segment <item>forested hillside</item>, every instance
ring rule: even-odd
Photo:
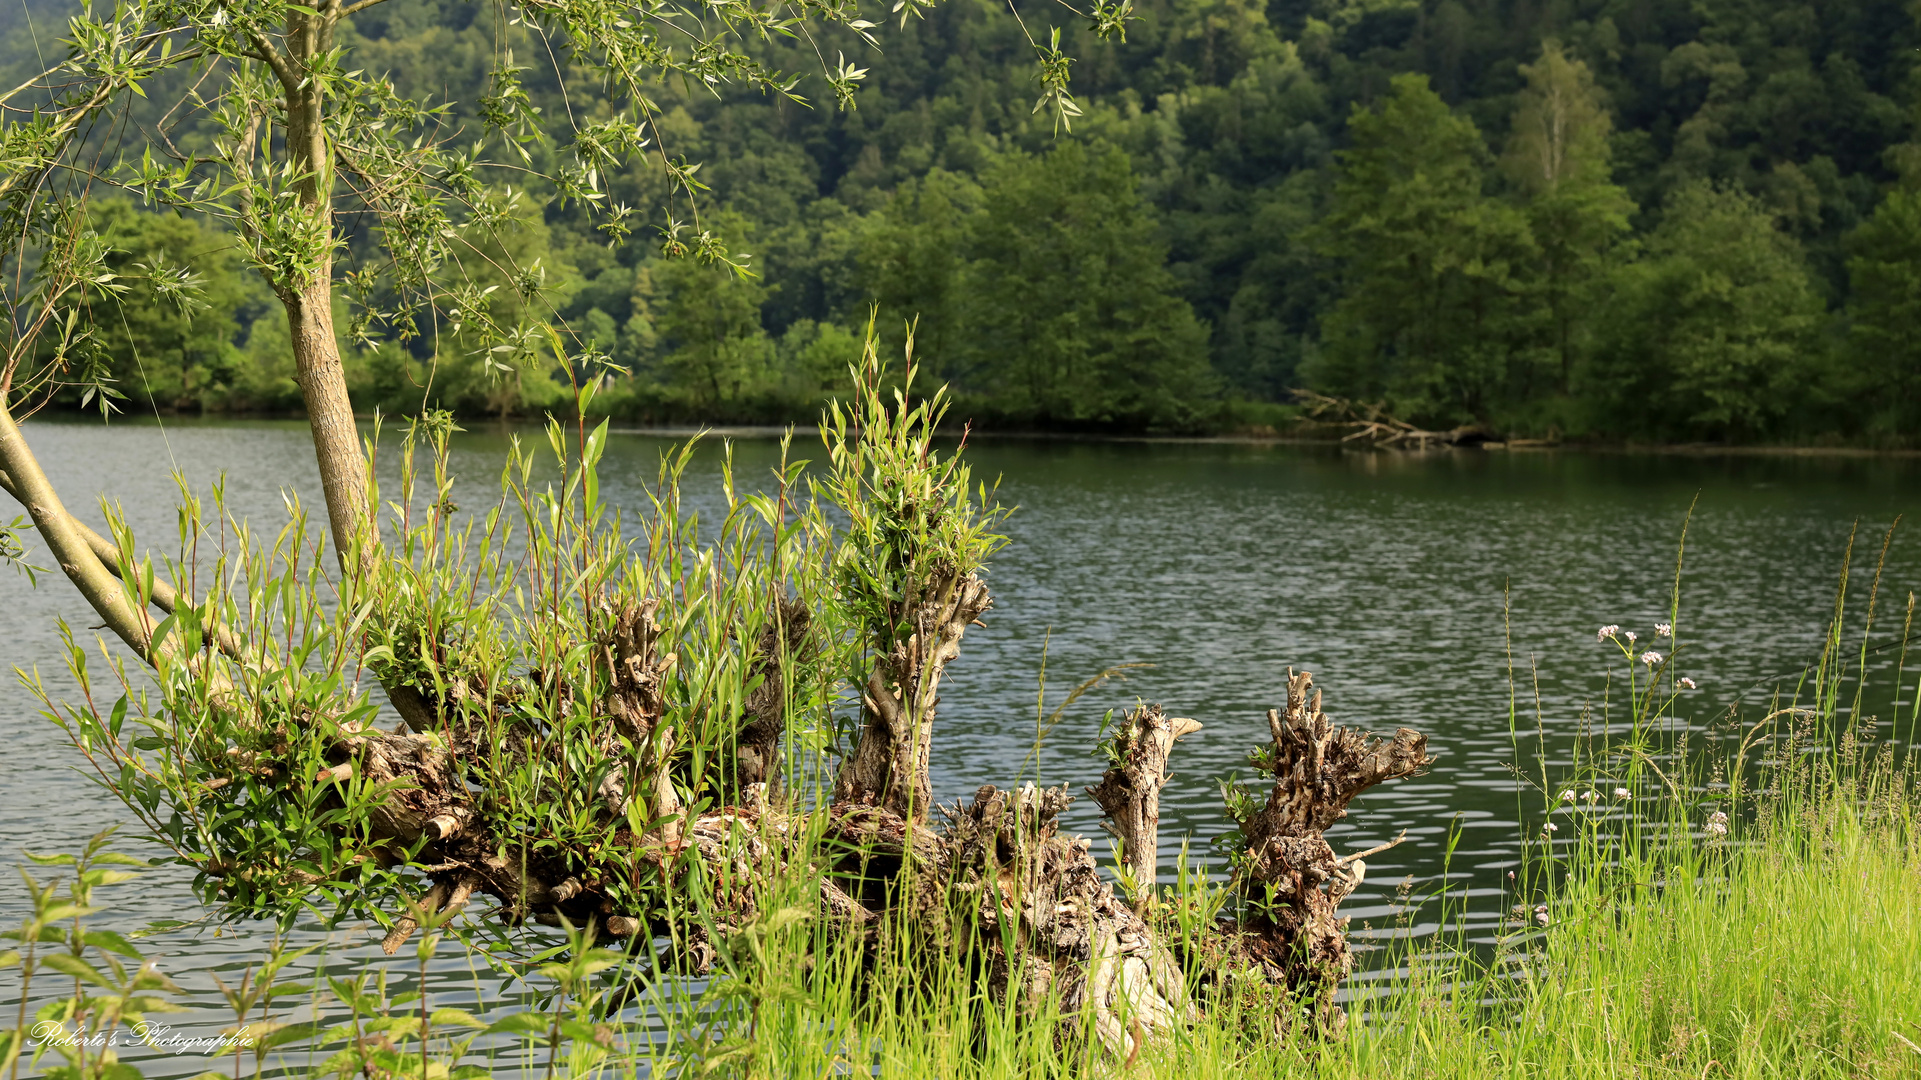
[[[818,79],[795,87],[809,103],[660,86],[660,150],[700,166],[701,223],[749,255],[749,277],[663,254],[661,170],[641,169],[611,182],[610,200],[635,208],[633,236],[618,244],[553,189],[500,191],[501,250],[465,261],[463,274],[499,302],[543,305],[619,367],[599,403],[633,420],[805,420],[842,376],[871,309],[892,345],[916,319],[916,351],[960,391],[965,413],[983,424],[1075,430],[1201,430],[1282,424],[1291,387],[1371,400],[1424,425],[1480,424],[1519,437],[1904,444],[1921,418],[1921,150],[1915,146],[1921,7],[1904,0],[1442,0],[1146,0],[1120,43],[1099,41],[1061,6],[950,0],[859,40],[775,39],[757,47],[783,70],[818,69],[821,57],[868,69],[847,110]],[[204,308],[132,289],[102,336],[120,389],[142,408],[281,409],[298,406],[281,315],[218,233],[104,196],[96,211],[127,263],[190,263],[207,282]],[[551,135],[528,150],[545,163],[602,109],[593,83],[553,75],[566,49],[465,0],[392,0],[355,17],[348,66],[389,73],[397,92],[431,107],[451,100],[447,131],[481,128],[480,109]],[[504,363],[463,343],[458,318],[394,311],[372,266],[359,268],[353,386],[364,407],[534,413],[561,402],[570,374],[537,348]],[[9,78],[58,48],[62,7],[42,0],[3,19]],[[1044,109],[1032,45],[1059,25],[1080,113],[1067,131]],[[113,146],[137,145],[142,126],[133,116]]]

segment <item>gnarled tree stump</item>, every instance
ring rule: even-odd
[[[1365,789],[1388,780],[1414,775],[1431,763],[1424,736],[1404,727],[1385,740],[1333,725],[1321,708],[1321,694],[1313,689],[1311,674],[1289,671],[1287,707],[1267,713],[1273,743],[1254,754],[1254,766],[1273,777],[1266,804],[1240,821],[1242,858],[1237,877],[1246,915],[1224,931],[1228,950],[1260,970],[1272,984],[1284,987],[1322,1031],[1338,1034],[1345,1018],[1333,1002],[1334,991],[1353,966],[1345,936],[1347,920],[1336,915],[1337,907],[1359,882],[1359,856],[1338,857],[1325,839],[1324,830],[1346,817],[1348,804]]]

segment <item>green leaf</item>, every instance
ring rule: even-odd
[[[83,932],[82,939],[84,944],[132,958],[137,960],[142,959],[141,953],[123,936],[117,932],[102,930],[88,930]]]
[[[452,1008],[442,1008],[431,1012],[430,1023],[436,1027],[451,1025],[480,1029],[485,1029],[489,1025],[479,1020],[466,1011]]]
[[[43,959],[46,966],[84,981],[112,989],[112,984],[94,968],[83,960],[67,953],[54,953]]]
[[[537,1013],[521,1012],[507,1015],[496,1020],[485,1028],[484,1034],[509,1033],[545,1035],[551,1024],[551,1018]]]

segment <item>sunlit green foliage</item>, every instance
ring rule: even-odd
[[[1293,386],[1371,396],[1424,425],[1474,422],[1514,434],[1733,440],[1903,439],[1911,425],[1890,412],[1874,326],[1876,298],[1853,303],[1860,244],[1885,245],[1886,230],[1850,241],[1897,183],[1913,125],[1916,16],[1898,0],[1510,8],[1487,0],[1435,5],[1307,0],[1260,7],[1232,0],[1153,0],[1128,11],[1124,43],[1066,27],[1079,111],[1068,133],[1035,107],[1043,9],[1017,4],[1033,40],[1002,4],[942,5],[890,32],[876,55],[847,27],[737,42],[740,56],[768,71],[826,70],[810,107],[746,86],[712,92],[671,81],[649,87],[644,108],[625,90],[584,78],[586,58],[554,68],[539,36],[462,0],[389,0],[342,23],[343,68],[383,80],[430,115],[376,102],[365,107],[414,132],[464,133],[431,152],[451,156],[471,133],[493,132],[530,156],[532,172],[484,171],[488,192],[511,188],[551,235],[500,275],[460,242],[426,243],[431,206],[385,233],[366,217],[346,232],[342,263],[365,277],[364,325],[377,340],[348,361],[360,405],[540,415],[593,347],[627,370],[599,401],[636,420],[808,420],[822,397],[821,373],[784,342],[795,324],[859,326],[875,302],[890,343],[918,316],[923,354],[956,385],[963,413],[986,423],[1127,429],[1231,425],[1237,398],[1284,402]],[[1780,399],[1806,372],[1773,379],[1749,402],[1622,417],[1594,373],[1619,366],[1597,329],[1631,317],[1643,276],[1616,272],[1648,250],[1679,191],[1704,181],[1754,197],[1795,249],[1823,310],[1799,360],[1830,393],[1818,401]],[[452,325],[405,328],[407,288],[447,309],[540,258],[547,275],[535,294],[566,329],[564,357],[549,344],[496,353],[424,340]],[[1079,209],[1023,236],[1016,285],[969,273],[1006,199],[1034,186],[989,190],[1071,146],[1097,164],[1122,151],[1127,169],[1100,166],[1058,192]],[[1124,237],[1140,254],[1147,295],[1185,302],[1199,329],[1166,300],[1158,332],[1088,333],[1086,258]],[[162,407],[284,408],[292,404],[270,330],[251,334],[243,306],[225,393],[162,394]],[[662,258],[678,242],[715,256],[723,234],[756,279],[717,285]],[[24,79],[35,51],[50,53],[64,8],[40,0],[36,36],[16,26],[0,55]],[[1434,99],[1417,124],[1391,124],[1396,77],[1424,76]],[[516,342],[520,318],[497,290],[465,333]],[[1382,155],[1432,166],[1415,185],[1366,195]],[[589,170],[638,107],[648,148]],[[723,310],[687,348],[659,320],[712,305]],[[1163,378],[1168,354],[1192,354],[1199,333],[1208,378]],[[864,74],[853,111],[836,110],[842,58]],[[398,268],[433,265],[430,284],[403,285]],[[443,211],[466,236],[467,192]],[[176,130],[179,147],[206,145],[210,129]],[[391,267],[382,247],[404,233],[407,256]],[[705,225],[681,212],[701,184]],[[1422,270],[1386,259],[1403,240]],[[1133,201],[1138,191],[1141,224],[1112,223]],[[151,125],[161,110],[134,101],[130,116]],[[655,231],[672,204],[678,241]],[[1662,353],[1661,365],[1698,368],[1703,361]],[[1033,357],[1019,377],[991,370]],[[226,270],[195,267],[212,284]]]

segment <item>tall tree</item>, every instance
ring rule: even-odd
[[[1488,150],[1473,122],[1453,112],[1429,87],[1425,75],[1398,75],[1378,109],[1356,108],[1348,123],[1352,146],[1339,154],[1341,170],[1330,212],[1313,234],[1321,253],[1337,262],[1342,295],[1323,320],[1323,354],[1309,365],[1310,379],[1337,393],[1391,396],[1404,411],[1440,420],[1485,419],[1507,377],[1520,285],[1516,275],[1536,250],[1520,212],[1484,192]]]
[[[915,324],[916,352],[937,372],[948,378],[961,374],[960,325],[967,221],[982,208],[982,189],[972,178],[935,168],[922,177],[904,180],[881,210],[869,216],[862,236],[859,259],[863,284],[878,309],[880,330],[890,338],[909,322]]]
[[[1921,186],[1911,181],[1890,192],[1867,222],[1848,237],[1850,292],[1848,309],[1850,334],[1848,363],[1868,428],[1881,434],[1912,434],[1921,418]]]
[[[1790,412],[1806,407],[1816,376],[1814,337],[1824,306],[1799,243],[1779,229],[1776,215],[1750,194],[1697,181],[1676,191],[1665,204],[1663,222],[1648,239],[1645,257],[1620,269],[1615,280],[1616,297],[1604,316],[1609,331],[1598,351],[1588,392],[1607,409],[1605,424],[1617,433],[1719,439],[1766,437],[1782,432]]]
[[[1140,198],[1127,157],[1116,147],[1065,142],[1045,155],[1008,154],[990,170],[983,186],[985,211],[968,224],[964,327],[967,353],[964,387],[993,394],[997,410],[1024,421],[1071,426],[1124,424],[1167,428],[1191,424],[1212,392],[1205,327],[1177,292],[1152,220]]]
[[[1611,178],[1609,137],[1613,126],[1586,64],[1568,57],[1559,41],[1548,39],[1536,63],[1519,68],[1528,83],[1519,100],[1502,166],[1526,198],[1526,214],[1538,251],[1535,287],[1546,309],[1551,348],[1559,364],[1559,391],[1569,391],[1584,315],[1592,311],[1593,287],[1603,276],[1607,253],[1629,230],[1634,203]]]

